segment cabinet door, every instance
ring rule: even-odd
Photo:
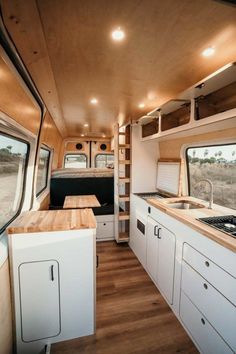
[[[148,217],[147,228],[147,255],[146,262],[147,270],[152,279],[156,284],[157,280],[157,275],[158,255],[158,239],[156,235],[157,233],[156,231],[158,227],[158,223],[153,219],[150,217]]]
[[[22,334],[22,340],[26,342],[34,341],[40,339],[56,336],[60,333],[60,314],[59,291],[59,266],[57,261],[52,260],[48,261],[44,261],[24,263],[19,266],[19,280],[20,292],[21,312]]]
[[[160,229],[159,228],[158,249],[158,254],[157,277],[157,281],[158,287],[171,305],[173,302],[173,297],[174,277],[175,255],[175,235],[167,229],[161,225],[159,225]]]

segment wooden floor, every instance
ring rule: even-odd
[[[198,352],[178,321],[152,282],[133,253],[127,245],[118,245],[114,242],[103,242],[97,244],[97,253],[99,256],[99,267],[97,273],[97,326],[96,335],[80,339],[71,340],[53,345],[51,352],[55,354],[69,353],[98,354],[145,354],[168,353],[177,353],[196,354]]]

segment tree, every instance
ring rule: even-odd
[[[11,154],[12,147],[13,146],[8,145],[6,148],[8,149]]]
[[[208,157],[207,156],[209,152],[208,148],[207,150],[206,148],[204,152],[204,157]]]

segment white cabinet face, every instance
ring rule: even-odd
[[[47,260],[49,261],[44,261],[24,263],[19,266],[19,285],[21,309],[22,341],[27,342],[34,341],[40,339],[56,336],[60,333],[60,318],[59,285],[59,265],[57,261],[53,260]]]
[[[158,243],[158,253],[157,280],[158,286],[161,291],[164,295],[170,304],[174,303],[173,302],[174,275],[175,259],[175,245],[176,241],[175,239],[175,235],[161,225],[160,224]]]
[[[158,226],[157,222],[153,219],[149,217],[148,216],[147,229],[147,256],[146,260],[147,270],[149,274],[155,283],[157,282],[157,276],[158,256],[158,239],[156,235],[155,234],[155,230],[157,230]]]

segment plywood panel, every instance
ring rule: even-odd
[[[49,109],[58,126],[65,121],[70,137],[86,132],[102,132],[110,136],[114,122],[122,123],[137,118],[166,101],[226,64],[235,60],[236,54],[235,38],[236,34],[236,9],[211,0],[168,0],[164,1],[116,0],[111,1],[107,0],[63,0],[59,1],[37,0],[17,1],[1,0],[4,19],[8,29],[17,46]],[[126,40],[122,43],[113,43],[110,38],[111,29],[120,25],[126,32]],[[210,58],[201,57],[201,52],[208,46],[214,46],[217,54]],[[89,99],[94,96],[98,97],[99,103],[96,107],[89,104]],[[142,100],[146,105],[144,110],[138,109],[138,105]],[[89,129],[84,129],[84,123],[89,123]]]
[[[9,266],[8,259],[0,269],[0,285],[1,283],[0,290],[0,354],[12,354],[12,340],[13,342],[12,333],[12,315],[11,302],[10,287]]]
[[[1,51],[0,54],[0,110],[25,128],[32,132],[33,134],[37,135],[40,126],[41,114],[40,109],[33,100],[29,93],[27,93],[26,89],[21,81],[17,75],[1,55]]]
[[[218,140],[218,141],[222,141],[225,139],[233,138],[235,142],[236,132],[236,128],[233,128],[229,129],[221,130],[204,134],[195,135],[195,136],[184,137],[180,139],[175,139],[171,140],[163,141],[159,143],[160,157],[163,158],[180,158],[181,150],[182,146],[185,144],[192,144],[202,142],[213,143]]]

